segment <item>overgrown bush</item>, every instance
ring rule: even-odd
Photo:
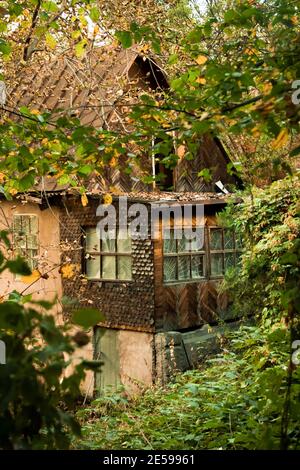
[[[55,449],[68,448],[72,434],[80,435],[80,425],[70,411],[74,408],[80,393],[80,383],[85,375],[85,368],[98,367],[98,363],[81,362],[77,364],[73,372],[66,376],[65,372],[71,361],[70,357],[78,343],[78,335],[72,336],[67,326],[57,326],[50,310],[54,305],[50,302],[33,300],[31,296],[23,296],[14,291],[9,295],[8,299],[0,303],[0,334],[1,346],[5,345],[5,363],[0,365],[0,449]],[[8,261],[0,251],[0,274],[7,268],[14,274],[30,275],[31,272],[25,261],[20,258]],[[98,321],[93,311],[89,318],[89,311],[78,311],[76,313],[76,322],[85,326]],[[1,232],[0,236],[8,249],[10,245],[6,232]]]
[[[259,326],[243,327],[238,331],[230,334],[230,346],[201,369],[187,372],[177,376],[176,381],[168,385],[165,389],[155,388],[146,391],[143,396],[129,399],[123,394],[115,394],[95,400],[88,408],[78,411],[77,415],[83,424],[83,440],[74,442],[74,446],[89,449],[279,449],[281,444],[281,415],[285,400],[287,367],[289,363],[288,330],[285,325],[277,324],[272,331],[263,331]],[[300,415],[299,384],[291,396],[292,417],[289,428],[289,448],[298,448],[300,436],[299,421]],[[296,372],[298,383],[300,378],[299,367]]]

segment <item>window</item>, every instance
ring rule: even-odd
[[[38,217],[35,215],[27,215],[15,214],[13,217],[13,241],[14,247],[17,253],[21,256],[25,258],[32,271],[38,267]]]
[[[176,284],[211,279],[222,278],[226,270],[235,267],[238,263],[241,251],[241,243],[233,231],[219,227],[206,227],[205,232],[205,241],[204,246],[199,249],[196,240],[189,240],[184,237],[178,241],[175,237],[174,230],[170,230],[170,236],[166,237],[166,231],[163,237],[163,262],[164,284]]]
[[[155,159],[155,175],[157,179],[156,184],[156,185],[160,190],[165,191],[172,191],[173,189],[174,181],[174,170],[170,167],[164,166],[166,165],[160,161],[165,157],[156,154]]]
[[[98,279],[110,281],[115,280],[132,280],[131,240],[124,231],[125,230],[118,228],[117,239],[112,239],[100,240],[95,227],[86,229],[85,253],[86,267],[86,272],[87,278],[92,280]]]
[[[197,240],[189,240],[183,234],[182,239],[176,239],[174,235],[174,230],[171,230],[167,240],[165,235],[163,238],[164,258],[164,283],[174,283],[179,281],[184,282],[203,279],[206,273],[206,267],[204,246],[200,251],[197,246]]]
[[[209,227],[209,242],[210,264],[210,278],[222,277],[227,270],[236,266],[238,262],[241,249],[241,245],[238,239],[232,230],[216,227]]]

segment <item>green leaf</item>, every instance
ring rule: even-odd
[[[96,325],[99,323],[104,321],[105,319],[104,315],[97,309],[89,308],[82,308],[73,312],[72,319],[74,323],[81,326],[85,328],[88,328]]]
[[[100,16],[100,12],[98,8],[94,7],[93,6],[90,10],[89,15],[91,19],[93,22],[97,22],[98,21]]]
[[[2,39],[0,37],[0,53],[2,53],[4,55],[9,55],[11,51],[11,48],[9,44]]]
[[[117,31],[115,34],[116,37],[120,42],[125,49],[131,47],[132,45],[132,34],[128,31]]]
[[[26,276],[31,274],[31,270],[27,263],[23,258],[19,257],[18,257],[14,260],[10,260],[6,262],[6,268],[10,270],[10,272],[15,273],[13,274],[18,274]]]
[[[297,147],[293,149],[290,153],[291,158],[292,157],[296,156],[300,154],[300,146],[297,146]]]

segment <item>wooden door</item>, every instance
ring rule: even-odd
[[[95,360],[100,360],[102,363],[100,371],[96,372],[95,377],[95,388],[97,396],[103,396],[106,392],[115,391],[120,383],[120,366],[118,346],[118,330],[96,327],[94,331],[94,356]]]

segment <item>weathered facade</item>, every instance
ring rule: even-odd
[[[205,324],[214,324],[216,330],[220,318],[227,318],[227,297],[218,293],[217,285],[227,267],[235,266],[238,259],[239,246],[235,237],[217,226],[217,214],[226,204],[225,195],[220,193],[216,183],[220,182],[229,190],[240,182],[227,172],[228,158],[219,140],[207,134],[199,144],[199,150],[193,160],[180,159],[173,173],[167,173],[173,190],[166,192],[144,184],[139,176],[140,168],[134,169],[131,175],[123,174],[121,166],[106,168],[101,175],[90,179],[87,190],[88,204],[83,206],[79,194],[69,189],[47,184],[24,196],[25,204],[18,198],[14,204],[14,211],[38,215],[38,232],[27,232],[28,240],[38,239],[38,246],[27,246],[27,253],[35,253],[39,257],[45,246],[48,250],[47,261],[52,262],[52,256],[56,264],[47,280],[43,276],[35,286],[42,295],[54,292],[76,301],[78,306],[90,306],[101,310],[106,320],[93,329],[93,343],[84,350],[84,357],[103,360],[102,373],[89,376],[84,387],[85,393],[102,392],[107,386],[116,387],[122,384],[128,391],[136,391],[157,381],[164,383],[174,370],[192,367],[205,356],[205,344],[213,340],[213,334],[207,331]],[[32,105],[40,109],[54,109],[62,107],[72,110],[84,124],[107,128],[118,125],[118,112],[113,105],[121,93],[130,94],[134,90],[168,86],[166,80],[159,68],[148,59],[144,61],[136,53],[107,48],[100,61],[95,52],[88,64],[74,64],[74,59],[61,57],[45,64],[46,81],[34,70],[19,87],[11,87],[9,98],[13,105]],[[113,196],[113,205],[118,221],[120,198],[127,196],[127,211],[134,210],[137,203],[146,208],[145,226],[149,229],[145,239],[128,238],[124,240],[117,238],[111,243],[99,241],[95,235],[98,221],[97,207],[104,204],[103,195],[108,192]],[[171,209],[176,205],[181,208],[188,204],[195,211],[197,206],[202,207],[203,243],[200,247],[192,247],[187,240],[179,241],[172,236],[170,241],[165,241],[163,224],[160,219],[156,220],[158,236],[152,237],[150,220],[153,208],[163,204]],[[74,275],[61,278],[59,268],[65,264],[72,264]],[[145,155],[141,170],[151,172],[153,168],[153,156]],[[212,177],[209,183],[198,175],[203,168],[210,168]],[[62,310],[62,321],[68,321],[70,313],[67,307]],[[9,279],[10,286],[22,290],[16,279]],[[49,268],[39,262],[38,269],[43,275]],[[171,213],[169,230],[174,231],[175,219]],[[10,212],[9,203],[3,201],[4,214]],[[194,227],[197,219],[192,215],[187,225]],[[88,74],[90,80],[89,87],[81,86]],[[0,287],[3,294],[7,280],[2,278]],[[117,234],[125,228],[117,225]],[[31,82],[33,88],[25,92]]]

